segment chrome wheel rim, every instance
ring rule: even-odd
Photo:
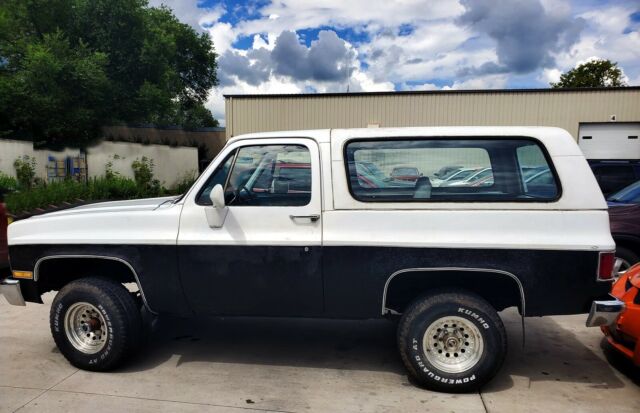
[[[108,330],[103,315],[96,307],[86,301],[72,304],[65,313],[64,324],[65,332],[67,338],[74,348],[86,354],[95,354],[103,349],[108,339]]]
[[[615,257],[613,273],[616,276],[620,276],[624,274],[631,266],[631,265],[628,261],[624,259],[619,257]]]
[[[484,348],[484,340],[478,328],[471,321],[455,316],[449,316],[437,319],[428,326],[423,337],[423,350],[426,357],[432,366],[445,373],[462,373],[474,367],[482,356]]]

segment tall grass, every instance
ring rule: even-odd
[[[18,189],[18,183],[17,179],[10,176],[0,171],[0,194],[12,192]]]

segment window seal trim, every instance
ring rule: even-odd
[[[207,207],[212,205],[211,204],[198,202],[204,191],[206,190],[208,182],[217,171],[217,167],[218,168],[222,166],[226,163],[227,159],[225,158],[212,172],[207,178],[204,183],[198,191],[194,199],[196,205]],[[234,159],[230,168],[229,172],[231,171],[235,163],[235,159],[237,156],[238,148],[236,148],[228,155],[233,157]],[[225,179],[225,189],[228,180],[230,176],[230,172]]]
[[[556,170],[555,165],[545,146],[539,139],[529,136],[418,136],[389,136],[372,138],[362,137],[358,137],[345,140],[342,150],[343,160],[345,171],[345,176],[348,190],[353,200],[364,203],[390,204],[395,203],[427,203],[431,204],[452,203],[482,203],[480,204],[493,203],[499,204],[508,203],[542,203],[547,204],[559,202],[563,194],[563,187]],[[534,199],[482,200],[461,200],[449,199],[445,200],[423,199],[398,199],[390,201],[382,200],[365,200],[356,196],[351,185],[350,174],[348,163],[347,148],[350,143],[360,142],[392,141],[394,140],[449,140],[453,141],[460,140],[526,140],[534,142],[540,149],[547,163],[556,183],[557,193],[554,198],[544,199]]]
[[[240,150],[244,148],[260,146],[303,146],[311,156],[311,150],[310,146],[303,143],[289,143],[285,141],[281,143],[252,143],[244,145],[239,145],[234,148],[232,153],[233,159],[232,164],[230,167],[229,172],[225,180],[224,190],[226,191],[229,181],[237,160]],[[206,185],[209,179],[217,172],[217,167],[209,176],[196,195],[194,200],[197,205],[206,207],[212,205],[199,203],[198,200],[206,188]],[[309,201],[303,205],[287,205],[283,207],[307,207],[310,204],[313,196],[313,176],[311,176],[311,192]],[[282,207],[279,205],[265,205],[262,207]],[[311,174],[313,175],[313,161],[310,161]],[[218,167],[223,166],[225,161],[218,165]],[[306,139],[305,137],[300,139]]]

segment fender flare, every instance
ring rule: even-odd
[[[525,342],[525,305],[526,301],[525,296],[524,289],[520,280],[517,276],[512,273],[502,270],[483,268],[448,267],[429,267],[425,268],[408,268],[399,270],[390,275],[385,282],[382,299],[382,316],[389,314],[398,313],[386,307],[386,301],[388,288],[392,280],[398,276],[406,273],[419,272],[438,272],[455,271],[476,272],[497,274],[511,278],[517,284],[520,294],[522,331],[523,347]]]
[[[142,300],[145,307],[151,314],[159,314],[152,309],[149,305],[137,273],[131,264],[127,261],[119,257],[99,255],[85,254],[80,255],[76,254],[65,254],[63,255],[53,255],[41,257],[38,259],[34,267],[34,282],[37,282],[39,277],[39,268],[42,263],[49,260],[58,259],[98,259],[115,261],[125,265],[132,273],[141,295]]]

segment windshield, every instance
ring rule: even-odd
[[[608,198],[609,201],[628,203],[640,203],[640,180],[630,185],[615,193]]]

